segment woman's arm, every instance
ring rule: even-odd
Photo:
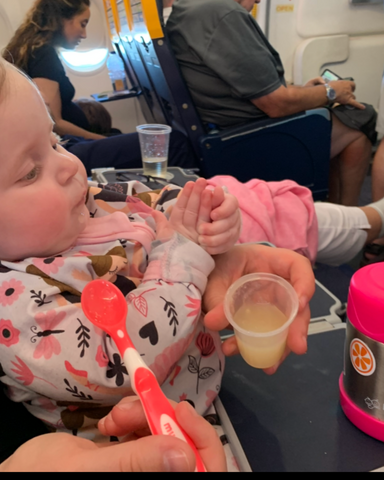
[[[34,81],[38,88],[46,104],[49,109],[55,123],[55,127],[54,129],[57,134],[61,136],[66,135],[71,135],[83,137],[87,139],[101,139],[105,138],[104,136],[92,133],[69,122],[63,119],[61,113],[62,109],[62,105],[59,88],[59,83],[45,78],[34,78]]]

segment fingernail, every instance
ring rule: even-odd
[[[133,406],[133,402],[124,402],[126,403],[122,403],[115,406],[114,408],[117,408],[125,412],[132,410]]]
[[[183,401],[182,403],[186,406],[192,416],[199,417],[201,417],[200,416],[192,405],[187,401]]]
[[[165,472],[175,473],[176,472],[190,472],[191,470],[188,459],[184,451],[180,450],[169,450],[164,453],[163,458],[164,462]]]

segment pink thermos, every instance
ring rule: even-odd
[[[347,323],[344,362],[344,371],[339,380],[341,406],[345,414],[354,425],[367,434],[379,440],[384,442],[384,263],[376,263],[363,268],[357,271],[352,278],[350,286],[347,307]]]

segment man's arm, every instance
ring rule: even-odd
[[[288,87],[282,86],[273,92],[269,94],[253,100],[251,100],[253,104],[271,118],[277,118],[294,114],[303,111],[326,106],[329,102],[326,89],[324,85],[307,85],[305,86],[290,86]],[[328,83],[336,91],[336,102],[342,104],[348,104],[359,109],[364,109],[365,107],[355,100],[355,82],[341,80]]]

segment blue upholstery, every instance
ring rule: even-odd
[[[158,98],[162,104],[162,109],[166,118],[166,122],[174,128],[181,130],[188,136],[197,157],[201,163],[200,175],[207,178],[217,175],[231,175],[243,182],[255,178],[271,181],[290,179],[311,189],[315,200],[325,199],[328,192],[331,132],[331,117],[329,111],[324,108],[277,119],[263,119],[240,126],[217,131],[210,131],[202,123],[171,47],[164,27],[160,38],[151,38],[149,32],[141,40],[136,42],[139,53]],[[155,0],[142,0],[157,10]],[[162,25],[162,14],[159,19]]]

